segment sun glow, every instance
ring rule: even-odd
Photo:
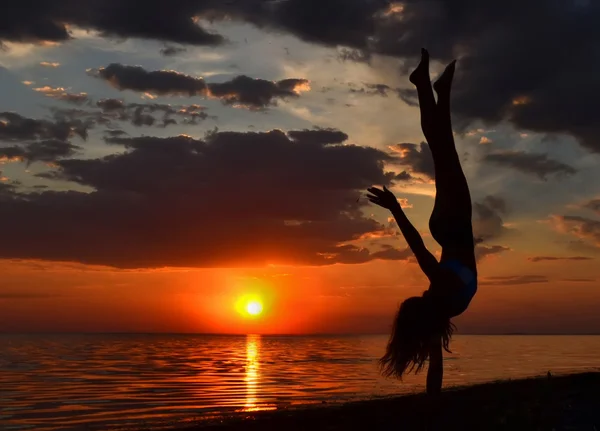
[[[238,298],[236,302],[235,307],[238,313],[244,316],[249,317],[255,318],[261,315],[264,309],[262,300],[259,296],[255,295],[245,295]]]
[[[247,313],[254,316],[259,315],[262,311],[262,305],[260,302],[256,301],[251,301],[246,305],[246,309]]]

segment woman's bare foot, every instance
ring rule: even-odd
[[[444,71],[432,86],[438,95],[443,94],[448,94],[452,85],[453,77],[455,72],[456,60],[454,60],[446,67]]]
[[[430,85],[429,64],[429,54],[426,49],[422,48],[421,53],[421,60],[419,64],[415,70],[410,74],[409,79],[411,83],[418,87],[418,86],[422,84],[426,84]]]

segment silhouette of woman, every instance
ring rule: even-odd
[[[428,224],[432,235],[442,248],[442,254],[439,262],[427,249],[420,235],[405,215],[395,196],[384,186],[382,190],[374,187],[368,189],[370,201],[391,211],[418,263],[430,282],[429,288],[419,297],[408,298],[401,304],[394,321],[393,328],[385,353],[380,362],[383,375],[401,378],[404,373],[414,371],[418,373],[429,359],[427,379],[427,393],[434,394],[441,392],[443,373],[442,348],[449,352],[449,342],[455,327],[449,319],[465,312],[477,290],[477,273],[471,216],[472,212],[470,193],[455,146],[452,129],[450,110],[450,92],[455,69],[455,61],[449,64],[433,86],[438,96],[436,104],[429,75],[429,53],[423,48],[421,62],[410,76],[410,81],[417,87],[421,116],[421,126],[434,160],[436,194],[434,208]]]

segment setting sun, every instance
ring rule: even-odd
[[[246,317],[256,317],[262,314],[264,310],[263,300],[259,295],[255,294],[247,294],[238,298],[236,301],[235,307],[239,314]]]
[[[262,305],[260,302],[256,301],[250,301],[246,306],[246,310],[249,314],[254,316],[259,315],[262,311]]]

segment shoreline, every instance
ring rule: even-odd
[[[445,389],[434,404],[422,393],[336,404],[311,405],[273,411],[249,412],[240,417],[224,418],[191,425],[180,426],[170,429],[181,431],[215,431],[324,430],[398,430],[429,429],[491,430],[579,430],[600,431],[600,371],[552,376],[534,377],[516,380],[507,380]]]

